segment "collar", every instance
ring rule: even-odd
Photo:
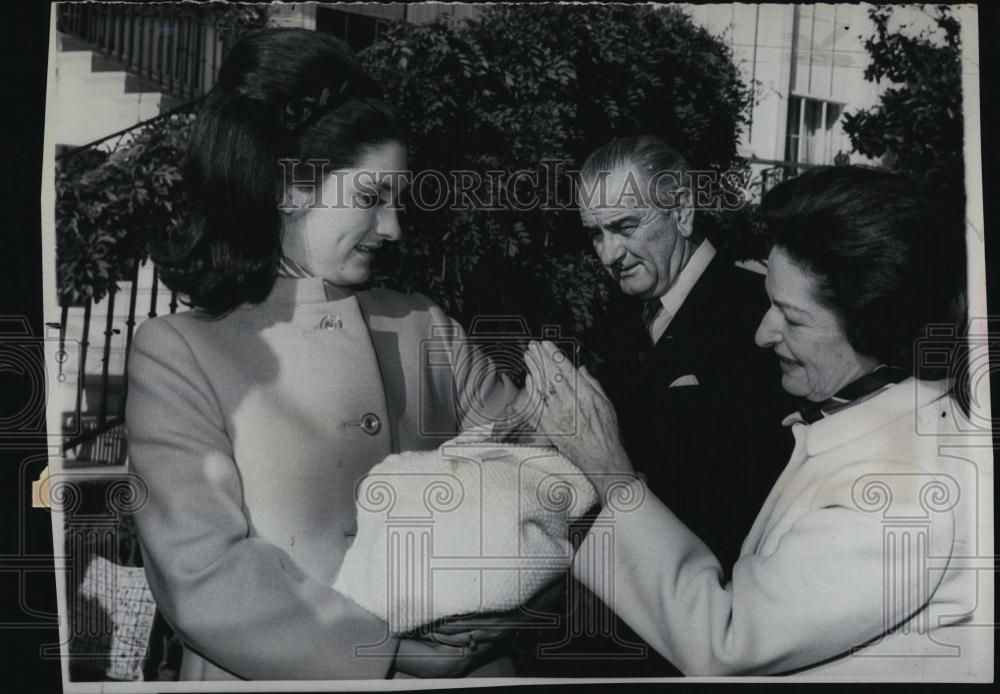
[[[833,413],[811,424],[804,423],[798,411],[785,418],[781,424],[800,430],[806,436],[806,453],[812,457],[865,436],[934,401],[946,396],[948,391],[948,380],[926,381],[909,377],[905,380],[888,387],[872,397]]]
[[[352,287],[334,285],[319,277],[312,276],[300,278],[277,276],[274,286],[267,300],[271,302],[301,304],[325,303],[346,298],[354,294]]]
[[[891,385],[903,381],[907,376],[904,370],[882,364],[871,371],[849,383],[828,399],[820,403],[809,402],[798,410],[805,423],[813,423],[824,417],[871,397]]]
[[[303,278],[311,276],[311,274],[305,267],[293,260],[283,255],[279,259],[277,270],[278,276],[284,277]]]
[[[660,298],[661,303],[666,311],[671,317],[676,315],[694,286],[702,275],[716,254],[716,248],[705,238],[692,255],[674,282]]]

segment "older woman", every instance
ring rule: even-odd
[[[465,423],[501,412],[517,391],[471,353],[459,326],[425,297],[363,287],[379,249],[401,237],[397,216],[400,176],[407,166],[398,123],[379,90],[344,44],[321,32],[275,28],[248,35],[233,47],[201,111],[189,148],[185,178],[190,190],[191,224],[163,245],[155,259],[167,284],[185,294],[195,310],[145,321],[137,333],[130,357],[127,417],[130,463],[149,488],[148,502],[136,514],[147,576],[159,609],[185,643],[182,679],[354,679],[406,675],[513,674],[509,660],[489,644],[470,653],[443,644],[490,642],[490,629],[462,627],[467,632],[431,638],[394,638],[383,622],[331,588],[357,529],[354,492],[359,479],[391,452],[433,449]],[[423,358],[429,339],[451,358],[442,363]]]
[[[795,439],[795,450],[756,518],[727,584],[717,558],[637,478],[619,440],[614,410],[586,370],[573,371],[548,342],[529,346],[532,380],[547,399],[542,425],[563,432],[575,418],[576,435],[551,438],[556,447],[582,468],[606,501],[575,563],[575,575],[610,605],[639,635],[688,675],[807,673],[825,678],[972,679],[992,655],[976,649],[977,630],[960,628],[976,606],[976,574],[955,567],[959,558],[976,555],[976,491],[990,483],[989,448],[970,446],[961,433],[975,429],[962,411],[938,342],[937,359],[922,359],[919,348],[931,325],[942,324],[961,336],[964,245],[961,231],[935,222],[933,203],[896,174],[857,168],[836,168],[809,173],[785,183],[767,195],[761,207],[772,242],[766,284],[771,306],[757,328],[756,342],[780,360],[783,388],[804,399],[805,407],[784,419]],[[663,465],[698,465],[698,460],[664,460]],[[732,465],[755,465],[754,460],[733,460]],[[946,443],[965,444],[948,452]]]

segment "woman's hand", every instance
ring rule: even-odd
[[[529,368],[525,387],[537,390],[544,402],[540,420],[540,428],[563,455],[576,464],[590,480],[603,501],[609,484],[636,475],[621,442],[615,409],[596,380],[584,367],[576,369],[567,357],[551,342],[530,342],[525,359]]]
[[[395,670],[419,678],[443,678],[464,676],[477,667],[500,655],[501,643],[513,635],[515,629],[505,625],[510,623],[511,615],[474,615],[469,617],[449,619],[438,624],[431,631],[400,639],[395,662]]]
[[[425,635],[400,639],[394,665],[396,671],[418,678],[446,678],[463,676],[495,654],[496,647],[494,643],[489,641],[473,641],[475,635],[465,634],[444,635],[433,632]]]

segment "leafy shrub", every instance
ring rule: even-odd
[[[954,219],[960,220],[965,216],[960,25],[948,6],[936,6],[934,17],[935,29],[913,34],[905,30],[905,25],[891,30],[892,6],[877,6],[868,11],[877,31],[864,44],[872,60],[865,71],[865,80],[878,82],[884,78],[900,85],[886,90],[877,106],[844,116],[844,130],[850,137],[855,150],[869,157],[887,157],[893,168],[915,176],[934,192]]]
[[[736,161],[736,141],[748,113],[750,90],[741,82],[728,47],[674,7],[551,5],[490,6],[479,20],[460,26],[395,24],[362,56],[367,67],[382,81],[408,132],[410,159],[417,170],[538,171],[543,161],[560,162],[556,173],[563,210],[416,209],[412,204],[404,216],[405,238],[381,257],[374,280],[379,284],[427,293],[463,322],[484,314],[520,314],[534,331],[547,324],[561,325],[565,334],[586,339],[617,296],[580,228],[568,173],[591,151],[613,137],[647,133],[658,135],[686,154],[694,167],[724,170]],[[64,300],[75,304],[103,297],[115,282],[128,278],[136,258],[145,258],[151,234],[165,234],[184,219],[179,167],[191,117],[179,117],[143,127],[109,156],[92,150],[70,159],[57,175],[58,282]],[[522,180],[510,191],[546,200],[545,181]]]
[[[183,222],[184,209],[180,168],[192,114],[175,115],[132,131],[130,139],[108,153],[98,149],[90,149],[68,157],[56,174],[57,275],[61,300],[67,305],[79,305],[88,300],[100,301],[117,282],[130,278],[135,261],[147,258],[149,242],[153,237]]]
[[[127,133],[110,151],[95,146],[72,152],[58,161],[55,186],[56,196],[57,278],[60,300],[64,305],[80,305],[89,300],[99,301],[119,282],[130,278],[136,261],[145,261],[152,235],[168,233],[182,221],[185,206],[180,183],[180,167],[193,114],[179,112],[137,127]],[[267,7],[247,4],[187,3],[134,9],[133,15],[186,16],[214,29],[221,40],[223,55],[241,34],[266,25]]]
[[[534,331],[544,324],[561,324],[565,334],[586,338],[617,295],[593,255],[572,204],[567,170],[577,169],[589,152],[614,137],[647,133],[658,135],[686,154],[695,168],[727,169],[736,159],[736,143],[750,106],[749,88],[741,82],[728,47],[677,9],[648,6],[524,4],[513,7],[492,5],[479,20],[460,26],[395,24],[361,56],[367,68],[381,80],[408,131],[411,166],[414,170],[537,171],[544,160],[560,161],[562,201],[570,203],[560,210],[420,210],[407,206],[404,238],[379,265],[378,283],[427,293],[461,320],[489,313],[522,314]],[[517,192],[545,198],[543,176],[538,182],[521,180]]]

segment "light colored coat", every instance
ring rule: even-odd
[[[384,624],[330,588],[356,531],[354,487],[370,468],[392,452],[433,449],[456,432],[474,384],[484,405],[475,411],[488,417],[511,400],[516,390],[474,354],[458,325],[424,297],[382,290],[352,292],[330,287],[318,278],[280,279],[262,305],[240,307],[218,321],[191,312],[146,321],[136,333],[130,358],[127,422],[131,466],[148,487],[149,499],[136,515],[148,580],[159,608],[186,644],[182,679],[317,679],[386,677],[396,645]],[[381,643],[382,657],[361,657],[358,648]]]
[[[797,446],[787,466],[768,497],[744,543],[729,584],[721,584],[722,568],[706,546],[636,481],[620,489],[624,494],[603,510],[575,560],[574,573],[646,641],[687,675],[746,675],[796,672],[823,680],[991,681],[993,637],[992,571],[974,569],[992,556],[992,455],[989,436],[966,419],[940,383],[909,380],[811,425],[791,423]],[[689,465],[697,462],[676,460],[664,464]]]

